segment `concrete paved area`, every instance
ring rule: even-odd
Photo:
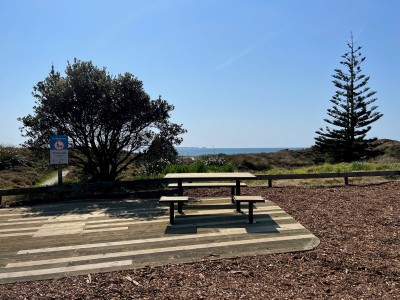
[[[45,279],[84,274],[167,264],[176,264],[197,261],[204,259],[214,259],[248,255],[299,251],[312,249],[319,244],[320,240],[279,207],[270,201],[255,206],[254,213],[255,224],[248,224],[247,207],[243,205],[243,213],[237,213],[229,198],[213,198],[192,201],[184,207],[184,215],[176,215],[176,225],[169,225],[168,207],[158,204],[158,199],[130,199],[119,201],[102,200],[70,201],[55,204],[7,209],[0,209],[0,283]]]

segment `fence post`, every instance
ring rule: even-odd
[[[268,179],[268,187],[271,188],[272,186],[272,179]]]
[[[347,187],[349,183],[348,178],[349,177],[344,177],[344,183]]]

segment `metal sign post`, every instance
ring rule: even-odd
[[[50,139],[50,164],[54,165],[58,165],[58,185],[61,186],[62,184],[62,165],[67,165],[68,163],[68,136],[51,136]]]
[[[58,166],[58,186],[61,186],[62,184],[62,166],[60,163]]]

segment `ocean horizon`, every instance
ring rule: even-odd
[[[292,150],[297,150],[304,149],[304,147],[293,147],[287,148],[283,147],[279,148],[278,147],[274,148],[218,148],[196,147],[176,147],[179,156],[186,156],[193,157],[191,156],[212,155],[224,154],[228,155],[239,154],[263,153],[270,153],[285,149]]]

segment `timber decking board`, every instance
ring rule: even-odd
[[[235,213],[235,204],[226,204],[230,198],[202,198],[201,200],[189,202],[184,207],[184,215],[176,214],[177,224],[172,226],[168,224],[168,208],[161,204],[154,204],[159,200],[94,201],[76,201],[68,203],[28,208],[0,209],[0,283],[46,279],[67,276],[175,263],[198,261],[207,257],[214,259],[248,255],[288,252],[308,250],[317,246],[320,240],[275,204],[269,201],[256,205],[254,217],[258,224],[247,224],[247,213]]]

